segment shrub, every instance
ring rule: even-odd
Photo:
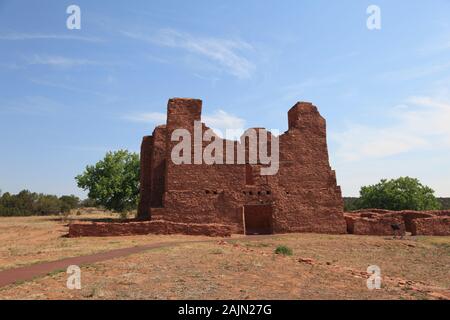
[[[71,209],[76,208],[79,203],[79,199],[73,195],[69,196],[63,196],[59,198],[57,196],[51,195],[33,193],[27,190],[24,190],[15,195],[8,193],[3,194],[0,198],[0,216],[19,216],[42,215],[49,215],[62,213],[69,213]]]
[[[34,211],[39,215],[50,215],[57,214],[61,212],[61,203],[57,196],[51,195],[39,195],[38,201],[36,202],[35,209]]]
[[[275,250],[275,254],[277,254],[287,256],[292,256],[293,254],[293,250],[287,246],[281,245],[282,246],[278,246]]]
[[[78,208],[80,204],[80,199],[77,197],[73,195],[68,196],[64,195],[66,196],[61,196],[59,199],[61,208],[61,212],[67,213],[65,212],[70,212],[70,210]]]
[[[81,200],[80,206],[83,207],[87,208],[88,207],[96,207],[96,205],[97,205],[95,200],[88,198],[86,199],[82,201]]]

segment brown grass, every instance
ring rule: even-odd
[[[421,237],[393,240],[388,237],[316,235],[312,234],[275,235],[274,237],[249,241],[237,238],[228,243],[217,240],[206,243],[190,243],[150,250],[142,253],[82,267],[82,290],[70,290],[66,288],[67,275],[62,272],[29,282],[0,288],[0,299],[257,299],[432,299],[450,297],[450,237]],[[0,249],[1,268],[5,268],[45,260],[53,260],[66,257],[153,242],[194,240],[200,237],[174,236],[139,236],[133,237],[64,239],[59,237],[67,230],[62,223],[43,218],[2,218],[0,222],[1,241],[7,244]],[[366,267],[376,264],[382,269],[382,289],[369,291],[366,285]],[[275,255],[274,250],[281,244],[294,250],[292,256]]]
[[[63,237],[68,231],[67,225],[71,220],[82,219],[118,219],[118,215],[102,211],[94,212],[90,209],[86,215],[85,211],[81,216],[77,216],[75,213],[67,218],[58,216],[32,217],[0,217],[0,270],[2,270],[48,261],[56,260],[120,248],[130,247],[153,242],[166,241],[178,241],[193,238],[186,236],[178,235],[169,238],[155,235],[139,236],[92,238],[67,238]]]

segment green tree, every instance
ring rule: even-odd
[[[436,210],[441,208],[441,205],[434,195],[434,190],[427,186],[422,185],[418,179],[407,177],[399,177],[401,178],[389,180],[383,179],[378,184],[362,187],[360,191],[360,198],[357,202],[356,206],[362,209],[365,208],[373,208],[399,211],[400,210]]]
[[[80,207],[95,207],[96,205],[96,201],[92,199],[88,198],[83,200],[82,200],[80,204]]]
[[[87,166],[83,174],[79,175],[75,178],[79,187],[88,191],[89,198],[95,200],[98,205],[101,205],[110,210],[120,212],[135,209],[137,206],[139,191],[139,172],[140,168],[139,157],[137,153],[131,153],[126,150],[120,150],[115,152],[108,152],[104,159],[91,166]]]
[[[79,207],[80,203],[80,199],[77,197],[73,195],[64,195],[59,198],[60,203],[61,211],[65,213],[70,212],[70,210]]]
[[[53,195],[51,195],[39,194],[36,202],[34,206],[34,213],[40,215],[50,215],[57,214],[61,212],[61,203],[57,196]]]

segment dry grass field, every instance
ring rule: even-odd
[[[161,242],[172,242],[176,244],[81,267],[82,290],[70,290],[66,288],[67,275],[63,270],[31,281],[0,288],[0,299],[450,299],[450,237],[408,237],[403,240],[394,240],[388,237],[359,236],[347,235],[342,236],[305,234],[278,235],[251,239],[236,236],[228,241],[203,237],[181,236],[159,236],[155,235],[107,238],[80,238],[74,239],[61,237],[67,232],[67,221],[62,221],[60,217],[26,217],[22,218],[0,218],[0,270],[114,249]],[[380,290],[368,290],[366,282],[368,276],[366,270],[371,264],[381,267],[382,285]],[[80,216],[70,216],[68,219],[115,218],[108,213],[91,213]],[[293,256],[276,255],[274,251],[280,244],[292,248]],[[189,243],[193,240],[210,240],[200,243]]]

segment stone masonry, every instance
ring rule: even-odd
[[[259,173],[263,165],[259,163],[252,164],[248,161],[243,164],[174,164],[171,158],[172,148],[179,142],[170,140],[175,129],[185,129],[193,134],[195,121],[201,121],[202,100],[175,98],[169,100],[167,111],[167,124],[156,127],[151,136],[144,136],[141,147],[141,198],[137,217],[142,220],[153,220],[193,224],[216,224],[230,226],[233,233],[259,234],[301,232],[333,233],[338,234],[346,233],[346,224],[343,213],[343,202],[340,188],[336,183],[336,176],[329,164],[326,136],[326,125],[325,120],[311,103],[299,102],[288,111],[289,129],[279,137],[279,169],[276,175],[263,176]],[[237,148],[238,141],[227,141],[215,136],[224,146],[230,142]],[[202,124],[203,132],[209,128]],[[203,142],[202,151],[208,143]],[[269,132],[269,150],[271,136]]]
[[[413,235],[433,235],[450,236],[450,211],[393,211],[370,209],[344,213],[340,187],[336,183],[335,172],[330,168],[327,148],[325,120],[311,103],[299,102],[288,111],[288,130],[279,137],[279,169],[275,175],[262,175],[261,171],[265,166],[259,157],[254,161],[250,161],[249,151],[254,149],[248,140],[241,138],[239,142],[224,140],[214,134],[211,140],[223,146],[224,158],[232,158],[232,164],[206,164],[203,158],[193,164],[175,164],[170,155],[179,141],[172,141],[172,134],[177,128],[193,134],[196,128],[202,133],[209,129],[201,120],[202,100],[177,98],[168,100],[167,123],[155,128],[152,135],[144,137],[141,146],[141,164],[140,201],[138,211],[138,219],[129,221],[97,223],[70,223],[69,228],[69,237],[92,236],[114,236],[140,234],[182,234],[226,237],[235,234],[265,234],[302,232],[367,235],[393,235],[393,225],[400,226],[400,233],[409,232]],[[201,140],[191,145],[191,156],[195,159],[195,150],[205,151],[209,143]],[[238,148],[245,151],[245,158],[235,162]],[[269,151],[274,140],[271,134],[264,131],[267,137]],[[254,128],[261,134],[264,129]],[[259,144],[255,146],[259,152]],[[198,126],[193,125],[197,120]]]

